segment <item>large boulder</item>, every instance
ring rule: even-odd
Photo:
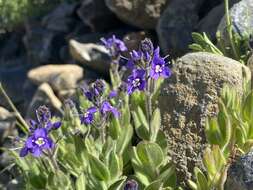
[[[79,80],[83,79],[83,70],[80,66],[76,65],[67,64],[65,65],[47,65],[38,67],[33,69],[28,72],[28,76],[29,80],[35,84],[39,85],[43,83],[49,83],[55,91],[67,90],[76,88]]]
[[[177,167],[179,179],[182,182],[192,177],[193,168],[197,166],[201,167],[202,153],[205,147],[206,141],[204,130],[205,121],[208,116],[215,116],[218,110],[217,101],[223,86],[226,84],[232,85],[236,89],[241,92],[243,88],[243,78],[245,77],[250,81],[250,73],[249,69],[237,61],[221,56],[213,54],[199,52],[201,53],[190,53],[177,60],[173,67],[172,77],[163,84],[160,97],[160,108],[162,113],[164,130],[168,136],[168,142],[170,146],[171,155]]]
[[[163,10],[166,6],[168,1],[170,0],[148,0],[144,2],[143,0],[105,0],[107,5],[119,18],[127,23],[140,28],[145,29],[155,29],[157,23],[161,15]]]
[[[230,10],[230,15],[233,31],[237,34],[241,36],[247,37],[251,34],[253,34],[252,28],[253,26],[253,0],[243,0],[239,2],[235,4],[234,4]],[[229,38],[228,35],[228,33],[226,31],[226,19],[224,15],[218,27],[218,31],[222,32],[221,33],[222,38],[227,42]]]
[[[170,53],[176,56],[181,55],[188,51],[188,46],[192,41],[191,35],[199,20],[198,10],[204,1],[202,0],[171,0],[168,6],[163,13],[160,19],[157,27],[157,31],[161,47],[164,53]]]
[[[226,182],[225,187],[226,190],[253,190],[253,151],[251,151],[248,153],[240,157],[234,162],[232,164],[229,168],[227,173],[228,173]]]

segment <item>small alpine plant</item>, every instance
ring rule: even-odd
[[[97,80],[90,84],[82,84],[77,92],[78,98],[74,100],[70,99],[65,101],[63,116],[60,120],[54,117],[46,106],[39,107],[36,111],[36,120],[30,120],[30,128],[19,152],[19,157],[14,150],[10,152],[15,156],[17,165],[22,171],[25,189],[32,189],[101,190],[121,190],[178,189],[176,179],[175,169],[168,154],[167,138],[161,128],[161,119],[160,110],[152,103],[156,101],[160,85],[163,80],[171,76],[171,71],[165,57],[161,57],[159,47],[155,48],[151,40],[146,39],[141,42],[139,48],[130,52],[124,42],[113,35],[110,39],[101,39],[111,57],[112,62],[110,72],[111,79],[110,84],[101,79]]]

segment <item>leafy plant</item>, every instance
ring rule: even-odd
[[[243,92],[238,92],[232,88],[227,86],[223,90],[218,104],[219,106],[219,111],[217,117],[209,118],[206,123],[206,136],[211,148],[207,148],[204,153],[203,159],[203,163],[207,171],[204,173],[197,168],[195,168],[195,172],[196,182],[189,181],[189,186],[194,190],[209,190],[214,189],[223,190],[227,175],[227,170],[231,163],[231,159],[233,159],[235,155],[242,155],[246,153],[250,150],[253,145],[252,121],[253,93],[250,87],[249,83],[245,82],[245,87]]]
[[[121,53],[128,50],[122,41],[114,37],[102,40],[112,57],[111,72],[111,86],[102,80],[97,80],[90,85],[84,84],[78,92],[79,96],[78,106],[71,100],[66,101],[64,109],[64,115],[62,119],[52,117],[47,107],[41,106],[36,110],[37,120],[31,120],[29,128],[21,116],[20,119],[24,127],[25,138],[20,141],[18,145],[22,147],[19,154],[13,150],[8,150],[15,160],[25,185],[25,189],[51,189],[104,190],[135,190],[139,189],[152,190],[165,190],[180,189],[177,185],[175,169],[168,154],[168,149],[166,136],[160,128],[161,124],[161,116],[159,108],[155,107],[156,98],[163,79],[169,77],[171,73],[164,58],[160,57],[159,48],[154,49],[152,42],[146,38],[140,45],[140,50],[130,52],[130,58],[123,57]],[[127,66],[131,72],[127,81],[123,81],[124,70],[119,63],[120,58],[128,61]]]
[[[212,42],[209,38],[206,33],[201,34],[196,32],[192,33],[192,36],[194,43],[190,45],[189,46],[190,49],[197,52],[208,52],[212,53],[229,57],[234,59],[244,64],[246,64],[250,54],[250,50],[251,48],[249,45],[250,38],[250,34],[246,34],[242,36],[239,34],[234,32],[231,20],[229,13],[229,9],[228,0],[224,0],[225,6],[226,32],[225,30],[226,35],[227,33],[228,39],[224,39],[221,35],[221,31],[217,31],[216,38],[217,42],[216,44]]]

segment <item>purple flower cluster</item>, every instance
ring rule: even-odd
[[[109,97],[104,97],[105,85],[104,81],[99,79],[89,86],[85,86],[81,88],[85,97],[91,102],[94,106],[93,106],[89,108],[81,114],[80,118],[81,124],[89,125],[92,124],[95,118],[95,113],[99,111],[102,117],[102,118],[106,118],[108,114],[112,114],[113,116],[117,118],[120,114],[117,108],[113,107],[109,101],[109,99],[111,99],[117,96],[117,92],[115,91],[111,91],[108,96]]]
[[[40,106],[36,111],[37,121],[33,120],[30,120],[30,134],[29,136],[26,140],[23,148],[21,149],[20,154],[21,157],[24,157],[30,153],[35,157],[39,157],[45,151],[54,147],[54,143],[52,139],[49,136],[50,132],[57,129],[62,125],[61,122],[52,122],[51,119],[51,113],[49,109],[45,106]]]
[[[135,90],[139,90],[142,91],[146,89],[147,83],[147,82],[150,78],[154,80],[158,80],[160,78],[167,78],[171,76],[171,71],[167,65],[166,66],[165,58],[160,57],[160,49],[158,46],[154,51],[154,48],[152,42],[148,39],[144,39],[141,43],[140,47],[138,51],[134,50],[135,51],[130,52],[130,58],[128,61],[127,66],[132,70],[132,74],[128,77],[127,82],[128,86],[127,88],[127,92],[128,94],[132,94]]]
[[[115,37],[115,35],[112,36],[112,37],[108,39],[102,38],[101,40],[103,44],[109,51],[111,56],[113,57],[117,57],[123,52],[127,51],[128,49],[125,44],[124,42],[119,39]]]
[[[138,190],[139,188],[138,187],[138,183],[134,180],[128,180],[125,185],[124,188],[124,190]]]

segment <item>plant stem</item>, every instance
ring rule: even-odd
[[[235,42],[234,44],[233,32],[231,20],[229,12],[229,4],[228,0],[224,0],[225,8],[226,25],[227,32],[229,37],[229,39],[232,49],[233,53],[235,57],[239,62],[240,58],[237,52]]]
[[[9,105],[15,113],[15,114],[17,118],[25,128],[26,131],[23,132],[27,133],[29,131],[29,127],[26,122],[17,109],[7,94],[3,87],[1,83],[0,84],[0,91],[3,95]]]
[[[49,156],[48,156],[52,164],[55,171],[59,170],[59,167],[55,158],[54,154],[50,151]]]

